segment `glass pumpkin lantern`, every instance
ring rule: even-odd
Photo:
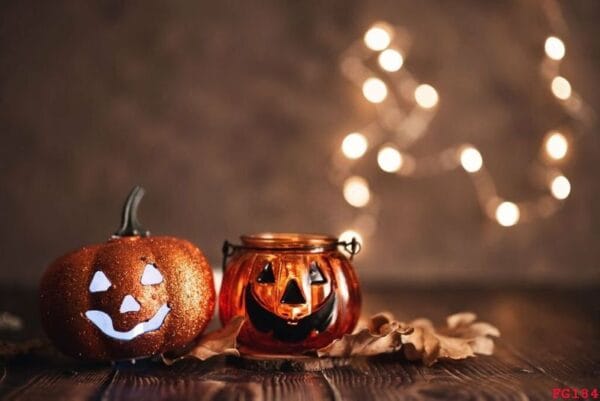
[[[222,324],[226,324],[235,316],[244,315],[246,319],[238,337],[240,343],[253,351],[283,354],[300,353],[321,348],[354,329],[360,315],[361,297],[358,279],[349,259],[339,250],[342,246],[349,254],[351,259],[361,248],[356,239],[343,243],[333,236],[308,234],[266,233],[241,236],[241,245],[224,244],[224,275],[219,300],[219,313]]]

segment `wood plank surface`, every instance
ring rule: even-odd
[[[0,398],[8,400],[198,400],[411,400],[551,400],[553,388],[571,387],[592,389],[600,387],[600,306],[597,290],[509,289],[483,290],[453,289],[407,290],[378,288],[366,291],[364,312],[368,314],[384,309],[390,310],[403,321],[424,315],[440,322],[448,314],[463,310],[473,310],[483,319],[497,325],[502,333],[494,356],[473,358],[463,361],[445,361],[431,367],[405,361],[393,354],[371,358],[355,358],[335,364],[326,363],[321,371],[306,371],[253,369],[229,359],[218,358],[205,362],[187,360],[170,367],[152,361],[114,365],[91,365],[51,355],[40,356],[26,355],[0,363]],[[27,319],[36,320],[34,311],[19,309],[19,313]],[[7,310],[11,305],[0,294],[0,310]],[[24,333],[27,337],[40,334],[34,327]],[[14,290],[9,299],[14,299]]]

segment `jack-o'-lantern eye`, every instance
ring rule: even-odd
[[[90,283],[89,287],[89,291],[92,293],[99,292],[103,292],[108,290],[112,284],[111,283],[106,276],[102,271],[96,271]]]
[[[273,267],[271,262],[266,262],[256,280],[258,283],[265,284],[270,284],[275,283],[275,277],[273,271]]]
[[[314,261],[310,263],[309,272],[310,283],[313,284],[323,284],[327,282],[317,262],[315,261]]]
[[[152,285],[159,284],[163,281],[163,277],[155,265],[151,264],[146,264],[144,270],[143,274],[141,278],[141,285]]]

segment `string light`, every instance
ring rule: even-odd
[[[379,51],[383,50],[387,48],[391,42],[391,38],[390,34],[385,27],[381,24],[375,24],[365,33],[364,38],[364,42],[366,46],[370,49],[375,51]]]
[[[404,62],[404,59],[402,55],[398,50],[392,49],[387,49],[380,53],[378,58],[378,62],[382,69],[389,72],[395,72],[401,69]]]
[[[486,170],[481,152],[471,145],[453,146],[440,151],[438,155],[419,158],[413,157],[409,147],[424,134],[435,115],[440,98],[437,90],[429,84],[419,84],[405,65],[405,54],[399,44],[408,42],[406,35],[385,22],[378,22],[370,27],[363,37],[366,47],[376,53],[365,52],[360,46],[352,46],[342,64],[352,63],[353,68],[344,68],[343,73],[361,89],[368,102],[380,104],[375,108],[378,118],[377,124],[369,124],[369,139],[359,133],[352,133],[346,136],[342,144],[342,152],[346,158],[352,160],[364,157],[369,147],[379,147],[377,154],[377,163],[382,172],[393,173],[402,172],[401,176],[411,176],[418,177],[437,174],[459,167],[469,173],[476,190],[479,203],[487,216],[502,226],[509,227],[521,222],[521,210],[517,203],[498,200],[497,190],[492,175]],[[343,181],[343,194],[346,201],[354,207],[361,208],[374,204],[367,180],[359,176],[352,176]],[[570,143],[564,135],[557,131],[551,131],[545,136],[542,149],[548,158],[554,160],[564,159],[569,150]],[[570,82],[564,77],[557,75],[546,76],[547,69],[542,68],[543,77],[547,77],[552,94],[559,100],[569,100],[574,94]],[[555,36],[547,36],[543,47],[547,58],[556,61],[551,71],[558,71],[559,64],[566,54],[565,42]],[[562,175],[557,175],[548,183],[549,191],[556,200],[565,200],[571,193],[571,182]],[[350,238],[358,228],[363,235],[371,235],[376,226],[376,207],[371,205],[367,212],[373,222],[371,231],[367,230],[356,221],[352,224],[353,228],[342,233]],[[547,217],[559,208],[552,208],[548,214],[542,211],[544,202],[525,201],[526,205],[539,205],[538,213],[527,210],[528,219],[532,216]],[[574,107],[581,109],[584,105],[578,96],[575,101],[559,102],[566,112],[573,114]],[[409,88],[413,88],[414,105],[408,106],[398,101],[411,95]],[[577,114],[575,118],[583,122],[583,114]],[[375,55],[377,64],[373,65],[372,60]],[[403,74],[392,74],[402,69]],[[343,169],[342,174],[346,174],[347,168]],[[425,114],[422,109],[430,110]]]
[[[342,232],[339,236],[339,240],[341,241],[348,242],[352,241],[352,238],[356,238],[356,241],[360,243],[362,247],[363,244],[364,246],[363,238],[361,234],[355,230],[353,229],[349,229]]]
[[[557,37],[551,36],[546,39],[544,47],[546,55],[551,59],[558,61],[564,58],[566,51],[566,49],[563,41]]]
[[[378,78],[371,77],[366,80],[365,81],[362,88],[363,94],[367,100],[373,103],[381,103],[386,99],[388,92],[386,84],[382,80]]]
[[[350,159],[357,159],[363,156],[366,152],[368,148],[368,142],[365,136],[358,132],[354,132],[347,135],[344,139],[341,146],[343,154]]]
[[[571,186],[569,180],[565,176],[559,175],[552,180],[550,188],[552,194],[556,199],[561,200],[566,199],[569,195],[571,190]]]
[[[566,100],[570,97],[572,93],[572,89],[570,84],[568,80],[561,76],[557,76],[552,80],[551,85],[551,90],[555,97],[562,100]]]
[[[393,146],[385,146],[379,150],[377,157],[377,161],[380,168],[384,171],[389,173],[393,173],[398,171],[402,167],[403,161],[401,153]]]
[[[481,168],[483,164],[483,160],[481,155],[478,150],[471,146],[467,146],[462,149],[460,156],[460,162],[462,166],[467,172],[472,173],[478,172]]]
[[[496,210],[495,216],[498,223],[505,227],[509,227],[517,224],[520,218],[520,211],[517,205],[511,202],[506,201],[499,204]]]
[[[568,151],[568,144],[567,140],[563,134],[557,131],[551,131],[547,136],[545,142],[545,148],[546,152],[550,158],[557,160],[563,159],[566,155]]]
[[[353,176],[344,181],[344,190],[343,188],[344,197],[349,204],[355,207],[360,208],[365,206],[369,203],[370,199],[370,192],[369,188],[368,183],[364,178],[357,176]]]
[[[425,84],[420,84],[415,90],[414,94],[415,100],[419,106],[428,109],[433,107],[437,105],[439,99],[437,91],[431,85]]]

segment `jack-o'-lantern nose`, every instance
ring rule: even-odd
[[[306,300],[302,293],[302,292],[296,280],[291,279],[286,286],[284,293],[279,303],[286,304],[302,304],[306,303]]]
[[[123,300],[120,307],[120,313],[135,312],[140,310],[141,309],[141,305],[136,301],[134,297],[130,295],[126,295]]]

